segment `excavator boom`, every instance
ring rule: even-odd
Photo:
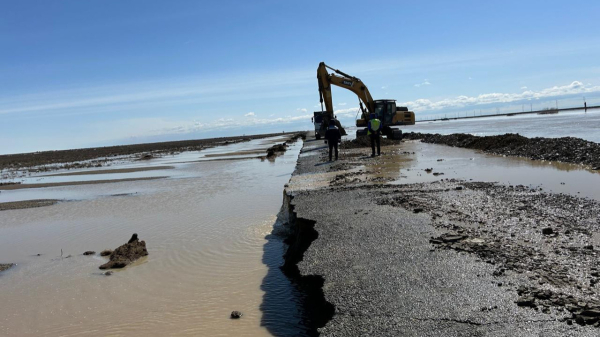
[[[333,116],[333,107],[331,89],[331,84],[344,88],[353,92],[357,95],[360,100],[360,102],[365,104],[368,113],[372,113],[374,110],[374,102],[368,89],[361,80],[355,77],[328,66],[323,61],[319,65],[317,72],[317,77],[319,86],[320,100],[321,104],[325,103],[325,111],[329,112]],[[332,70],[336,74],[329,74],[328,69]],[[342,76],[335,75],[337,74]]]

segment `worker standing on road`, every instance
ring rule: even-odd
[[[372,157],[376,156],[375,155],[375,142],[377,146],[377,155],[380,155],[380,140],[381,122],[373,112],[370,116],[370,119],[368,123],[368,134],[371,139]]]
[[[325,135],[325,143],[327,143],[329,147],[329,161],[332,161],[332,150],[335,149],[335,159],[337,162],[338,158],[338,144],[341,140],[341,134],[339,130],[336,126],[334,121],[332,120],[330,123]]]

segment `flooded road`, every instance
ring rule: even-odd
[[[549,192],[570,194],[575,196],[588,197],[600,200],[600,172],[592,170],[583,166],[568,163],[533,160],[517,157],[505,157],[467,149],[431,144],[422,143],[417,141],[409,141],[402,144],[400,148],[395,150],[390,148],[384,155],[382,164],[371,171],[376,175],[384,176],[392,172],[397,173],[394,183],[404,183],[425,182],[451,178],[477,181],[496,182],[508,185],[521,185],[539,188]]]
[[[270,237],[282,200],[282,190],[294,169],[302,141],[294,142],[285,153],[274,160],[247,159],[283,138],[259,140],[128,164],[117,168],[159,166],[157,170],[87,175],[38,176],[23,178],[23,183],[46,183],[93,179],[121,179],[129,177],[167,177],[162,179],[5,191],[0,192],[0,202],[36,199],[57,199],[64,200],[53,206],[0,212],[0,262],[17,264],[0,276],[0,336],[31,336],[122,335],[259,336],[284,331],[302,332],[301,314],[295,301],[295,290],[277,268],[282,256],[283,243]],[[126,242],[134,232],[147,244],[149,256],[109,276],[104,276],[98,268],[107,259],[99,256],[82,256],[83,251],[113,249]],[[242,311],[245,315],[239,320],[228,319],[232,310]],[[219,153],[239,160],[219,160]],[[284,300],[264,301],[276,295]]]
[[[437,181],[444,179],[458,179],[472,181],[496,182],[507,185],[522,185],[534,188],[540,188],[548,192],[569,194],[575,196],[592,198],[600,201],[600,171],[595,171],[580,165],[566,163],[535,160],[518,157],[505,157],[468,149],[425,143],[418,141],[406,141],[396,145],[382,146],[382,156],[375,159],[370,158],[370,148],[341,149],[340,157],[348,158],[347,170],[334,169],[337,162],[327,162],[325,156],[319,165],[325,169],[313,174],[292,177],[289,190],[306,190],[322,188],[328,186],[337,178],[346,176],[344,181],[353,180],[357,184],[406,184]],[[320,155],[316,150],[299,154],[303,156]]]

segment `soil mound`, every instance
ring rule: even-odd
[[[133,235],[129,242],[121,246],[114,250],[110,255],[109,262],[106,263],[100,266],[99,269],[112,269],[123,268],[138,259],[144,256],[147,256],[148,254],[146,247],[145,241],[141,241],[137,238],[137,234],[133,234]]]
[[[277,155],[277,153],[285,152],[287,149],[287,144],[285,143],[281,143],[283,144],[277,144],[271,147],[267,150],[267,158],[269,158]]]
[[[508,134],[493,136],[475,136],[467,134],[452,134],[448,135],[416,133],[411,132],[404,134],[404,139],[419,139],[423,142],[427,143],[440,144],[457,147],[476,149],[495,154],[513,156],[520,156],[538,160],[558,161],[571,163],[588,165],[594,167],[600,167],[600,144],[573,137],[551,138],[541,138],[543,137],[529,138],[516,134]]]

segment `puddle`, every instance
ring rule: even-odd
[[[370,148],[353,149],[347,150],[341,148],[340,157],[348,164],[346,168],[331,172],[327,171],[293,177],[289,184],[291,189],[301,190],[328,187],[330,182],[338,175],[348,175],[357,184],[366,183],[405,184],[436,181],[442,179],[455,179],[494,182],[510,185],[522,185],[539,188],[548,192],[561,193],[600,200],[600,172],[590,170],[582,166],[566,163],[531,160],[526,158],[497,156],[472,150],[418,142],[409,140],[398,145],[382,147],[382,155],[374,160],[369,158]],[[301,153],[301,157],[318,155],[322,144],[312,144]],[[316,165],[336,165],[330,162]],[[432,169],[429,173],[426,169]]]
[[[416,142],[403,142],[396,152],[415,152],[415,154],[408,154],[392,155],[388,153],[381,157],[383,163],[375,166],[383,174],[394,178],[396,183],[405,183],[424,182],[452,178],[477,181],[487,181],[513,185],[522,185],[541,188],[546,191],[556,193],[563,193],[600,200],[600,172],[592,171],[578,165],[556,162],[539,161],[516,157],[506,157],[487,154],[466,149]],[[395,147],[389,147],[381,151],[392,152]],[[426,172],[427,167],[433,169],[430,173]],[[443,173],[443,175],[433,175],[437,173]]]

